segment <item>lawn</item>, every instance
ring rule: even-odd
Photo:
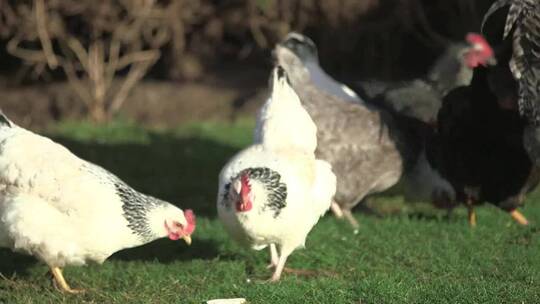
[[[215,202],[218,172],[230,156],[250,142],[253,124],[250,120],[233,123],[195,123],[173,129],[161,130],[146,129],[130,123],[116,122],[102,128],[83,123],[63,123],[52,128],[47,134],[66,145],[75,153],[112,171],[137,189],[194,210],[198,216],[197,228],[190,248],[182,242],[163,240],[117,253],[102,265],[66,268],[65,277],[75,287],[88,289],[85,295],[63,295],[55,290],[46,274],[48,268],[30,257],[0,249],[0,303],[201,303],[208,299],[234,297],[244,297],[251,303],[538,303],[540,299],[540,194],[531,195],[523,212],[533,224],[529,228],[517,227],[505,213],[487,205],[478,209],[479,226],[474,229],[468,227],[464,210],[460,208],[449,217],[424,205],[405,205],[399,196],[388,195],[370,199],[368,205],[375,210],[374,214],[355,212],[361,227],[359,234],[354,235],[348,225],[328,215],[323,218],[308,237],[307,249],[297,251],[289,258],[288,267],[320,271],[313,276],[285,275],[279,283],[271,284],[262,282],[272,274],[266,269],[267,251],[257,252],[240,248],[229,239],[216,217]]]

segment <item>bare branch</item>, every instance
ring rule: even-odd
[[[113,39],[110,44],[109,52],[109,56],[108,63],[105,70],[105,82],[107,87],[111,87],[116,71],[121,69],[118,66],[118,62],[120,54],[120,48],[121,46],[119,40],[115,39]]]
[[[45,7],[44,0],[35,0],[34,3],[36,23],[38,35],[43,48],[43,53],[46,59],[48,64],[51,69],[55,69],[58,65],[58,61],[53,50],[51,41],[49,35],[47,31],[47,15]]]
[[[41,50],[30,50],[18,47],[21,41],[20,37],[16,36],[8,41],[6,48],[9,54],[20,58],[28,62],[38,63],[39,62],[48,62],[45,56]]]
[[[85,71],[89,71],[91,69],[88,65],[89,60],[87,51],[86,50],[83,46],[79,40],[74,37],[68,36],[70,37],[66,37],[61,41],[63,42],[65,41],[70,50],[74,53],[78,61],[82,66]],[[67,53],[69,52],[64,52]]]
[[[85,104],[88,109],[91,109],[93,104],[94,100],[90,93],[86,88],[83,82],[79,79],[71,61],[62,61],[61,64],[64,71],[68,79],[68,82],[75,92],[81,99]]]
[[[105,95],[107,88],[105,84],[104,65],[105,65],[104,58],[104,54],[103,43],[100,39],[90,45],[87,67],[90,69],[86,71],[89,77],[90,83],[92,87],[94,100],[94,107],[104,108],[105,102]]]
[[[153,49],[153,56],[149,56],[152,51],[148,51],[147,50],[148,54],[144,56],[147,60],[138,61],[131,67],[128,75],[114,99],[111,105],[110,109],[110,113],[113,114],[117,112],[120,108],[126,99],[129,92],[133,87],[144,75],[150,66],[153,65],[160,55],[159,51]],[[143,58],[143,56],[140,57]]]

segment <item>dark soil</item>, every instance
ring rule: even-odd
[[[151,80],[142,81],[133,89],[117,116],[150,126],[174,126],[187,122],[197,120],[233,120],[240,116],[250,115],[254,113],[264,101],[266,97],[267,79],[270,71],[259,67],[240,67],[236,66],[217,69],[207,75],[199,82],[182,82]],[[12,85],[9,80],[4,79],[0,84],[1,95],[0,102],[0,108],[12,119],[23,126],[34,128],[44,128],[52,122],[67,119],[81,119],[87,117],[85,106],[74,93],[67,82],[57,82],[45,84],[21,85]]]

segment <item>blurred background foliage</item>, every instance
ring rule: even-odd
[[[450,43],[462,40],[467,31],[478,31],[482,16],[493,0],[192,0],[0,0],[0,85],[12,88],[18,85],[53,83],[65,81],[71,92],[70,97],[60,96],[55,99],[71,99],[79,103],[78,110],[97,123],[107,121],[123,108],[142,78],[178,83],[203,82],[213,75],[228,78],[220,72],[227,70],[231,74],[245,73],[252,74],[255,69],[267,70],[271,63],[270,53],[273,45],[291,30],[303,32],[317,43],[322,66],[339,79],[358,79],[375,78],[391,80],[409,78],[423,74],[434,60]],[[260,85],[265,86],[265,77],[260,76]],[[239,81],[247,87],[254,83]]]

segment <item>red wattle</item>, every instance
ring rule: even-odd
[[[184,217],[186,218],[187,226],[183,231],[185,235],[190,235],[194,232],[196,225],[196,220],[194,212],[190,209],[188,209],[184,211]]]
[[[169,239],[175,241],[180,239],[180,237],[178,233],[176,233],[170,232],[168,235]]]
[[[252,208],[252,203],[248,200],[250,199],[243,200],[243,199],[238,202],[237,201],[236,208],[237,212],[246,212],[251,210]]]

